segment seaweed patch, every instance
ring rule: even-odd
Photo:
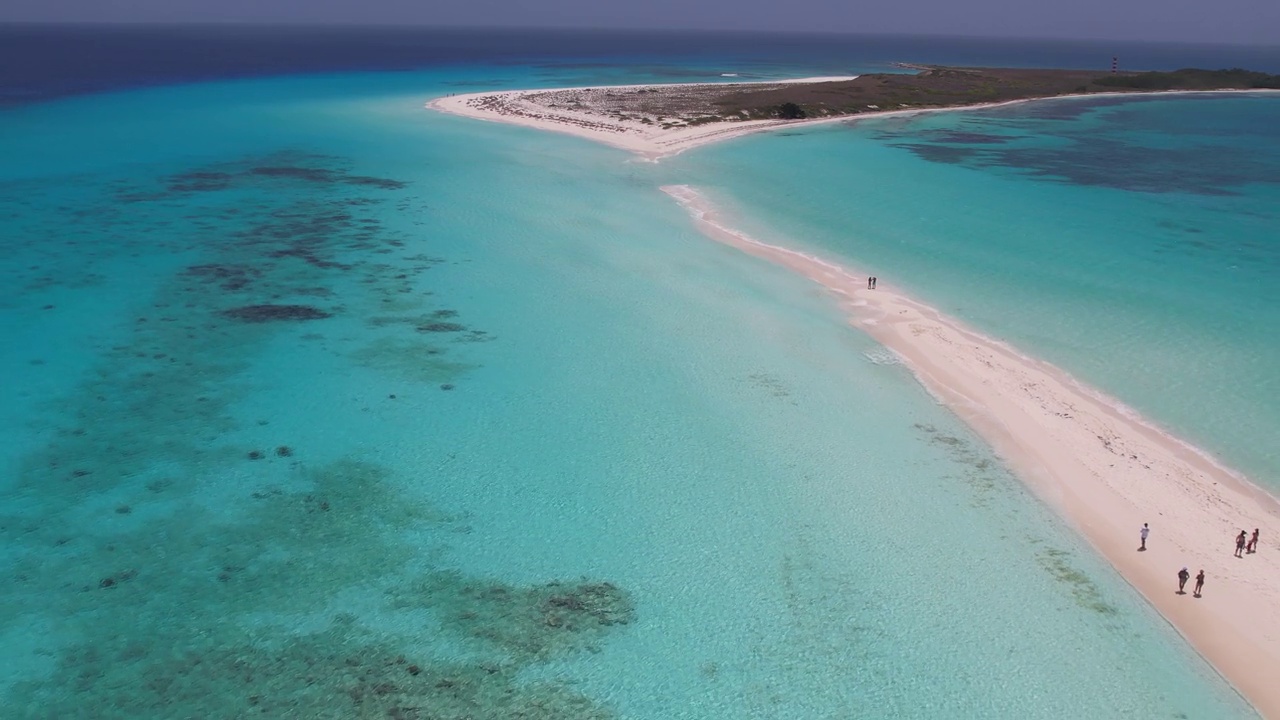
[[[1037,557],[1037,561],[1056,580],[1069,586],[1073,598],[1079,606],[1103,615],[1115,615],[1119,612],[1116,607],[1106,602],[1098,586],[1087,575],[1070,564],[1070,554],[1065,551],[1047,547]]]

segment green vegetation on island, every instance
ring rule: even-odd
[[[1116,74],[1097,78],[1093,84],[1114,88],[1149,90],[1238,88],[1243,89],[1280,89],[1280,76],[1237,68],[1215,71],[1190,68],[1169,72],[1148,72],[1132,74]]]
[[[650,86],[575,88],[521,92],[517,102],[502,100],[502,93],[484,97],[480,105],[495,112],[541,120],[551,118],[574,126],[618,132],[614,122],[634,122],[664,131],[747,121],[835,118],[887,111],[954,108],[1074,95],[1145,92],[1280,89],[1280,76],[1238,69],[1214,70],[1185,69],[1172,72],[1146,72],[1013,68],[973,68],[900,64],[901,72],[867,74],[848,79],[805,82],[697,83]],[[582,117],[582,113],[609,118],[603,125]]]
[[[965,68],[934,66],[913,66],[919,73],[870,73],[851,80],[813,83],[708,86],[696,92],[686,91],[663,111],[669,117],[680,117],[697,105],[696,120],[689,125],[721,121],[817,118],[890,110],[951,107],[1078,94],[1124,91],[1207,90],[1280,88],[1280,76],[1238,69],[1218,70],[1185,69],[1172,72],[1127,72],[1109,73],[1092,70]]]

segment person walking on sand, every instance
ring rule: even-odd
[[[1181,595],[1185,595],[1185,586],[1190,576],[1188,569],[1184,566],[1179,572],[1177,576],[1178,578],[1178,589],[1177,594]]]
[[[1193,597],[1200,598],[1202,594],[1202,590],[1205,579],[1205,573],[1201,568],[1196,576],[1196,581],[1193,593]]]
[[[1236,546],[1235,557],[1242,557],[1244,549],[1246,545],[1246,532],[1242,529],[1236,539]]]
[[[1257,546],[1259,539],[1259,529],[1255,528],[1246,546],[1246,553],[1251,554],[1256,553]]]
[[[870,276],[868,276],[867,281],[867,287],[868,289],[872,289],[872,284],[873,278]]]
[[[874,276],[871,278],[872,286],[871,284],[872,289],[876,289],[878,282],[878,278]]]
[[[1146,543],[1149,533],[1149,525],[1145,522],[1140,530],[1140,540],[1141,542],[1139,551],[1146,551]]]

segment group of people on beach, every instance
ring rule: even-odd
[[[1184,566],[1178,573],[1178,594],[1185,595],[1185,586],[1190,576],[1188,569]],[[1196,576],[1196,583],[1193,592],[1193,597],[1200,598],[1205,579],[1205,574],[1202,568]]]
[[[1235,538],[1236,544],[1235,557],[1241,557],[1245,554],[1256,554],[1260,531],[1256,527],[1250,537],[1244,529]],[[1191,577],[1188,568],[1184,566],[1177,574],[1178,582],[1178,595],[1186,595],[1185,586]],[[1197,598],[1201,597],[1205,579],[1205,574],[1202,568],[1195,577],[1196,581],[1192,595]],[[1145,522],[1139,532],[1140,538],[1139,552],[1145,552],[1147,549],[1146,545],[1150,532],[1149,524]]]
[[[1252,554],[1256,553],[1257,546],[1259,539],[1259,529],[1255,528],[1251,536],[1246,541],[1246,531],[1242,529],[1236,537],[1236,544],[1235,557],[1243,557],[1243,554]]]
[[[875,289],[877,282],[878,278],[873,276],[869,276],[867,280],[867,289]]]

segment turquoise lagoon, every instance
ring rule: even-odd
[[[421,109],[425,99],[497,77],[507,86],[601,83],[617,75],[609,69],[549,73],[513,68],[212,83],[63,100],[0,114],[0,236],[3,240],[4,403],[0,678],[6,717],[377,717],[404,718],[1239,717],[1252,711],[1168,626],[873,342],[850,329],[832,300],[806,281],[702,238],[658,186],[676,177],[714,188],[753,222],[820,244],[802,188],[859,207],[864,196],[819,182],[827,164],[785,173],[809,144],[846,143],[921,172],[988,174],[919,160],[866,128],[753,138],[654,165],[577,139],[438,115]],[[1000,267],[971,307],[996,307],[1008,269]],[[929,275],[898,268],[929,299],[948,297]],[[935,201],[928,213],[939,232],[965,214]],[[832,245],[833,250],[889,267],[880,251]],[[724,170],[773,166],[773,173],[727,177]],[[883,191],[904,202],[926,194],[899,187]]]
[[[758,235],[837,259],[844,258],[1035,356],[1048,359],[1210,452],[1272,492],[1280,489],[1280,457],[1273,439],[1280,430],[1280,281],[1280,93],[1187,95],[1157,98],[1105,97],[1048,101],[987,110],[888,118],[753,136],[680,159],[694,179]]]

